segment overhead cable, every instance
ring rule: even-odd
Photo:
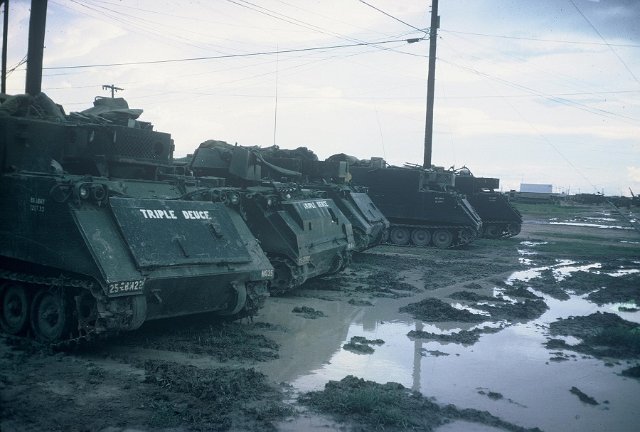
[[[423,32],[428,35],[428,29],[421,29],[414,26],[388,13],[368,3],[363,0],[359,0],[360,2],[373,9],[405,25],[409,26],[409,27],[418,31]]]
[[[329,50],[363,46],[371,46],[394,43],[403,42],[412,43],[424,40],[424,38],[411,38],[413,39],[379,41],[375,42],[365,42],[357,43],[304,48],[247,53],[237,54],[226,54],[214,56],[206,56],[176,59],[168,59],[144,61],[111,63],[62,66],[43,67],[43,70],[78,69],[83,68],[110,67],[156,64],[186,62],[233,58],[251,57],[280,54],[301,52]]]
[[[552,39],[545,39],[528,37],[524,37],[501,35],[489,34],[473,32],[468,32],[452,30],[444,28],[440,28],[439,30],[446,33],[463,34],[477,36],[520,40],[524,40],[540,42],[547,42],[560,43],[584,45],[614,46],[619,47],[623,47],[640,48],[640,45],[636,44],[615,44],[595,42],[562,40]]]
[[[603,41],[609,48],[613,54],[617,57],[620,62],[636,82],[640,84],[639,80],[624,61],[613,48],[605,39],[603,36],[594,25],[584,14],[579,8],[573,0],[569,0],[578,12],[591,27],[595,32]]]

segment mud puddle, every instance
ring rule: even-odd
[[[437,402],[499,415],[501,420],[517,427],[570,431],[592,430],[595,423],[604,430],[633,430],[640,419],[636,399],[640,384],[634,376],[638,374],[640,354],[610,361],[587,350],[580,351],[572,347],[581,343],[580,335],[550,333],[554,322],[573,316],[586,316],[599,311],[615,314],[628,323],[640,322],[640,313],[634,309],[635,301],[629,302],[620,310],[621,303],[602,302],[599,306],[591,296],[595,293],[613,291],[605,297],[615,298],[619,287],[627,287],[627,300],[636,295],[638,261],[586,262],[571,260],[551,260],[552,264],[514,272],[492,286],[485,280],[457,285],[456,289],[426,290],[411,300],[378,298],[374,307],[353,307],[344,315],[327,314],[330,322],[341,322],[340,331],[325,334],[326,358],[319,366],[287,376],[297,393],[322,392],[329,381],[333,387],[343,385],[343,377],[352,376],[380,384],[395,382]],[[459,419],[436,430],[499,430],[490,424],[466,419]],[[544,284],[553,286],[564,296],[550,295],[537,289]],[[419,287],[426,283],[414,273],[404,279]],[[350,349],[355,341],[366,341],[362,349]],[[414,318],[421,306],[426,315]],[[557,345],[547,345],[550,340],[563,341]],[[525,245],[520,248],[534,248],[537,244]],[[310,341],[317,341],[312,330]],[[426,301],[415,300],[426,295]],[[581,327],[591,326],[587,321]]]

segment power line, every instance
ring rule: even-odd
[[[173,63],[220,59],[235,58],[250,57],[288,53],[329,50],[363,46],[371,46],[394,43],[403,42],[412,43],[424,40],[423,37],[419,39],[391,40],[372,42],[364,42],[358,43],[305,48],[258,52],[237,54],[226,54],[214,56],[208,56],[174,59],[152,60],[148,61],[95,64],[65,66],[43,67],[43,70],[75,69],[101,67],[111,67],[156,64]]]
[[[438,61],[446,63],[458,68],[473,72],[473,73],[502,83],[509,86],[527,91],[542,97],[546,99],[563,105],[572,106],[578,109],[589,112],[593,114],[604,116],[611,116],[633,121],[635,125],[638,120],[632,117],[626,116],[598,108],[592,108],[586,105],[567,99],[548,95],[526,86],[508,81],[477,70],[477,69],[470,67],[461,65],[438,57]]]
[[[368,3],[363,0],[359,0],[360,2],[369,7],[383,14],[388,17],[393,19],[411,28],[424,33],[427,34],[427,32],[425,29],[421,29],[414,26],[378,8]]]
[[[167,39],[171,41],[180,43],[200,49],[209,49],[213,48],[220,53],[226,53],[219,46],[209,43],[205,46],[201,45],[199,41],[195,41],[186,37],[181,34],[177,35],[167,32],[167,28],[171,27],[165,24],[147,19],[138,17],[125,12],[115,10],[104,6],[96,5],[88,2],[76,0],[67,0],[67,1],[80,7],[91,11],[98,15],[99,19],[107,18],[121,25],[129,32],[143,34]],[[94,15],[87,13],[57,2],[54,0],[53,3],[69,9],[95,18]],[[177,31],[193,33],[194,32],[173,27]],[[159,31],[160,27],[163,31]]]
[[[519,66],[523,66],[534,71],[538,74],[543,75],[553,75],[559,77],[559,83],[563,86],[578,89],[579,92],[584,88],[593,89],[593,83],[585,81],[573,75],[569,75],[547,67],[540,67],[531,62],[529,57],[521,55],[516,55],[511,51],[502,50],[500,53],[505,56],[519,61]],[[472,47],[472,49],[461,51],[449,44],[446,38],[442,38],[442,42],[449,48],[459,54],[461,59],[465,56],[469,56],[479,61],[485,61],[487,56],[474,55],[473,52],[478,52],[478,42],[458,34],[451,34],[453,36],[469,43]],[[486,48],[493,51],[496,47],[485,45]],[[599,84],[598,88],[603,87]],[[523,74],[517,73],[521,76]]]
[[[570,1],[574,7],[584,19],[609,48],[613,54],[617,57],[620,62],[637,83],[640,83],[638,79],[621,57],[617,53],[609,43],[605,39],[603,36],[588,18],[584,14],[578,7],[574,1],[570,0]]]
[[[351,42],[362,43],[365,41],[358,39],[343,35],[335,32],[327,31],[321,27],[315,25],[258,5],[247,0],[226,0],[229,2],[236,5],[275,19],[323,34],[339,38]],[[382,50],[390,50],[392,49],[381,47],[377,47]],[[413,54],[400,51],[396,51],[405,54],[413,55]],[[417,29],[423,33],[424,31]],[[372,44],[371,45],[376,46],[376,44]]]
[[[594,42],[578,41],[561,40],[551,39],[545,39],[526,37],[521,37],[502,35],[489,34],[472,32],[467,32],[445,29],[440,28],[440,31],[446,33],[463,34],[477,36],[497,38],[507,39],[524,40],[540,42],[547,42],[571,44],[586,45],[611,46],[621,47],[625,47],[640,48],[640,45],[636,44],[615,44]]]

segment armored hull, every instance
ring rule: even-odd
[[[486,238],[503,238],[515,236],[520,233],[522,222],[522,217],[520,213],[509,201],[507,197],[500,193],[495,191],[499,186],[499,179],[495,178],[476,177],[470,174],[464,175],[456,175],[455,182],[455,189],[464,194],[482,219],[483,223],[483,229],[482,236]]]
[[[356,251],[363,251],[382,243],[387,236],[390,224],[386,217],[376,206],[363,188],[358,189],[348,184],[348,178],[350,178],[349,165],[346,161],[318,161],[314,153],[304,148],[293,150],[286,150],[269,148],[260,151],[264,158],[271,164],[300,173],[302,188],[320,191],[327,197],[334,201],[352,225],[354,234]],[[278,174],[275,170],[267,170],[269,176],[277,178]],[[297,158],[284,156],[298,156]]]
[[[462,195],[452,192],[429,189],[429,180],[426,171],[419,168],[399,167],[350,166],[352,184],[366,187],[370,198],[391,223],[389,242],[396,245],[432,246],[443,248],[465,245],[474,240],[481,231],[482,221],[469,202]]]
[[[373,202],[366,192],[358,192],[353,187],[346,185],[321,185],[313,183],[305,187],[314,187],[326,193],[328,197],[334,201],[352,225],[354,234],[355,244],[355,250],[359,252],[369,249],[384,242],[388,235],[390,223],[384,215]]]
[[[200,145],[188,163],[188,167],[197,178],[224,177],[229,185],[237,188],[242,196],[242,214],[252,232],[269,258],[275,270],[273,280],[270,284],[270,293],[281,294],[296,288],[310,278],[342,271],[351,262],[351,255],[355,245],[352,225],[335,202],[318,191],[305,189],[298,184],[263,180],[262,167],[264,163],[249,149],[215,141],[209,141]]]
[[[201,190],[205,188],[161,178],[162,171],[170,166],[173,144],[168,134],[152,131],[148,124],[125,121],[126,127],[86,115],[38,119],[8,114],[0,117],[0,204],[4,210],[0,214],[0,324],[5,332],[15,334],[30,333],[40,340],[55,344],[99,334],[136,329],[146,320],[211,311],[238,316],[255,313],[267,295],[267,281],[273,276],[273,268],[237,211],[225,203],[191,200],[190,189]]]

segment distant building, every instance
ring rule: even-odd
[[[553,188],[551,184],[532,184],[520,183],[520,192],[511,191],[509,195],[513,201],[535,203],[551,202],[558,197],[551,192]]]
[[[520,183],[520,192],[532,193],[536,193],[551,194],[553,188],[551,184],[532,184]]]

